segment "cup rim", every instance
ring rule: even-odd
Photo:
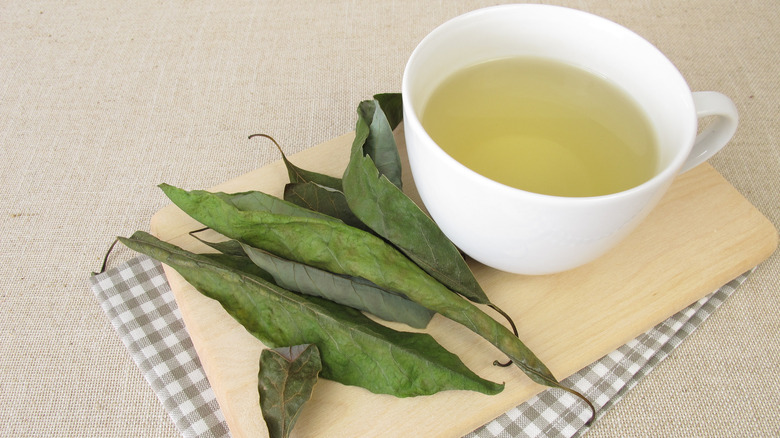
[[[683,76],[676,67],[657,47],[635,32],[606,18],[581,10],[555,5],[531,4],[504,4],[477,9],[454,17],[437,26],[420,41],[412,52],[406,64],[402,79],[402,88],[404,119],[404,125],[413,125],[415,130],[424,136],[425,147],[432,146],[436,155],[455,167],[464,176],[487,186],[492,190],[498,190],[514,196],[529,196],[540,201],[575,203],[609,202],[625,197],[629,197],[638,192],[653,189],[664,184],[678,174],[689,154],[696,136],[697,119],[691,91]],[[687,92],[686,96],[682,96],[685,100],[685,105],[691,109],[689,115],[693,123],[687,123],[692,127],[687,134],[687,148],[678,148],[669,162],[651,178],[633,187],[618,192],[594,196],[572,197],[545,194],[524,190],[501,183],[483,175],[467,167],[451,156],[435,142],[421,124],[418,114],[410,100],[406,98],[410,93],[410,69],[420,55],[422,48],[441,33],[463,21],[470,20],[482,15],[494,13],[502,13],[506,10],[558,10],[570,14],[576,14],[584,18],[626,33],[636,39],[650,50],[656,52],[676,76]]]

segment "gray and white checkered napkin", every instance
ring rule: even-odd
[[[226,424],[185,327],[161,266],[158,262],[145,256],[139,256],[123,264],[91,278],[92,289],[119,335],[179,430],[186,437],[221,437],[230,435]],[[586,395],[599,408],[599,417],[618,401],[690,334],[747,278],[749,271],[611,353],[564,380],[564,384]],[[469,434],[467,438],[522,437],[571,437],[583,434],[590,411],[569,394],[559,391],[545,391]]]

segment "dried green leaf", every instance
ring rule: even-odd
[[[317,268],[282,258],[248,245],[242,245],[243,249],[255,264],[272,275],[276,284],[284,288],[309,295],[321,297],[356,309],[365,311],[387,321],[401,322],[416,328],[425,328],[435,313],[395,292],[382,289],[372,283],[362,279],[334,274]]]
[[[541,384],[564,389],[546,366],[510,331],[460,295],[456,294],[421,269],[413,262],[379,237],[336,221],[305,217],[282,216],[260,211],[241,211],[216,196],[204,191],[188,192],[171,186],[161,185],[167,196],[178,206],[198,221],[229,237],[251,246],[265,250],[282,257],[338,274],[364,278],[384,289],[400,292],[419,304],[463,325],[492,343],[505,354],[533,380]]]
[[[290,183],[299,183],[310,182],[340,191],[342,190],[342,184],[341,179],[301,168],[295,165],[287,158],[278,142],[270,136],[265,134],[255,134],[249,137],[261,137],[266,138],[272,141],[279,151],[281,155],[288,172]],[[392,131],[400,124],[403,119],[403,112],[402,97],[401,93],[381,93],[373,96],[381,107]],[[400,173],[400,160],[397,168]]]
[[[359,119],[356,129],[356,136],[365,137],[360,146],[362,153],[370,157],[380,175],[384,176],[394,185],[400,189],[402,188],[402,168],[400,158],[391,127],[384,113],[376,100],[360,102],[358,109]],[[366,134],[363,124],[370,128]]]
[[[305,208],[339,219],[348,225],[363,229],[368,231],[368,227],[359,220],[350,210],[343,193],[334,189],[319,185],[312,182],[306,182],[304,183],[290,183],[285,186],[284,193],[284,200]]]
[[[272,283],[274,282],[274,277],[269,273],[255,264],[245,255],[238,256],[229,254],[212,253],[210,254],[201,254],[204,258],[222,266],[234,269],[238,271],[246,273],[262,279],[267,282]]]
[[[444,390],[457,389],[472,390],[490,394],[500,392],[504,386],[480,378],[466,367],[457,356],[447,351],[429,335],[421,333],[398,332],[373,321],[358,311],[323,299],[299,294],[289,291],[248,272],[223,264],[209,256],[194,254],[142,232],[137,232],[130,238],[120,238],[121,242],[130,248],[154,258],[176,270],[194,287],[202,293],[220,302],[227,312],[269,348],[312,343],[318,346],[323,361],[322,377],[350,385],[361,386],[373,392],[405,397],[431,394]],[[258,214],[242,212],[215,196],[209,197],[242,214]],[[314,220],[307,218],[296,218],[301,221]]]
[[[268,428],[270,438],[288,438],[301,412],[304,405],[310,398],[322,367],[319,350],[315,344],[297,345],[297,346],[263,350],[260,357],[258,379],[258,389],[260,397],[260,404],[264,420]]]
[[[333,188],[337,190],[341,190],[341,180],[338,178],[316,172],[306,170],[296,166],[288,160],[280,145],[271,136],[264,134],[255,134],[249,137],[262,137],[271,140],[277,148],[282,156],[283,161],[287,169],[290,182],[292,183],[305,182],[312,182],[327,187]]]
[[[365,279],[334,274],[326,271],[279,257],[262,250],[242,244],[234,239],[220,242],[208,242],[193,235],[196,239],[226,255],[248,258],[263,271],[263,277],[286,289],[331,300],[337,303],[370,313],[384,320],[404,323],[415,328],[425,328],[435,313],[416,303],[399,293],[382,289]]]
[[[403,102],[401,93],[381,93],[373,96],[377,101],[385,114],[390,125],[393,130],[403,121]]]
[[[246,258],[247,256],[242,247],[241,243],[235,240],[228,240],[216,242],[208,241],[200,238],[196,235],[194,233],[190,233],[190,235],[202,243],[226,255],[242,257]]]
[[[263,211],[281,215],[286,215],[317,218],[327,220],[336,220],[332,216],[315,211],[259,191],[248,191],[230,194],[219,192],[213,194],[223,199],[242,211]]]
[[[393,136],[380,126],[377,133],[375,125],[381,125],[382,118],[376,116],[382,109],[375,108],[373,119],[368,117],[369,111],[362,113],[356,128],[357,134],[352,147],[350,161],[343,178],[344,193],[350,208],[359,219],[378,234],[391,242],[429,274],[454,291],[475,302],[489,304],[489,300],[458,250],[433,221],[407,196],[392,182],[383,177],[371,157],[364,152],[364,145],[370,138],[383,136],[383,142],[396,147]],[[361,103],[362,107],[376,107],[376,102],[369,101]]]

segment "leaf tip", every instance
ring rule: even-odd
[[[167,195],[173,191],[176,190],[176,187],[166,183],[161,183],[156,186],[160,189]]]
[[[159,187],[167,197],[175,203],[177,198],[188,193],[186,190],[177,187],[166,183],[162,183],[157,186]]]
[[[505,382],[499,383],[492,382],[494,383],[491,392],[488,393],[488,395],[495,395],[501,393],[505,388]]]

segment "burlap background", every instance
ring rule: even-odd
[[[0,436],[176,437],[177,432],[97,304],[85,278],[98,267],[113,236],[148,228],[149,217],[168,202],[154,185],[164,181],[190,188],[208,187],[278,159],[269,145],[245,139],[249,133],[271,133],[291,154],[354,129],[356,103],[379,91],[399,91],[403,66],[414,45],[435,26],[453,16],[494,2],[481,1],[429,2],[390,0],[380,2],[272,1],[39,2],[11,0],[0,3],[0,325]],[[780,258],[775,254],[690,338],[594,427],[588,436],[778,436],[780,432]],[[773,1],[676,0],[614,1],[583,0],[550,2],[596,13],[629,27],[653,42],[678,66],[694,90],[718,90],[734,98],[742,123],[732,143],[710,162],[777,226],[780,222],[780,81],[780,3]],[[120,248],[111,260],[126,260],[135,254]]]

